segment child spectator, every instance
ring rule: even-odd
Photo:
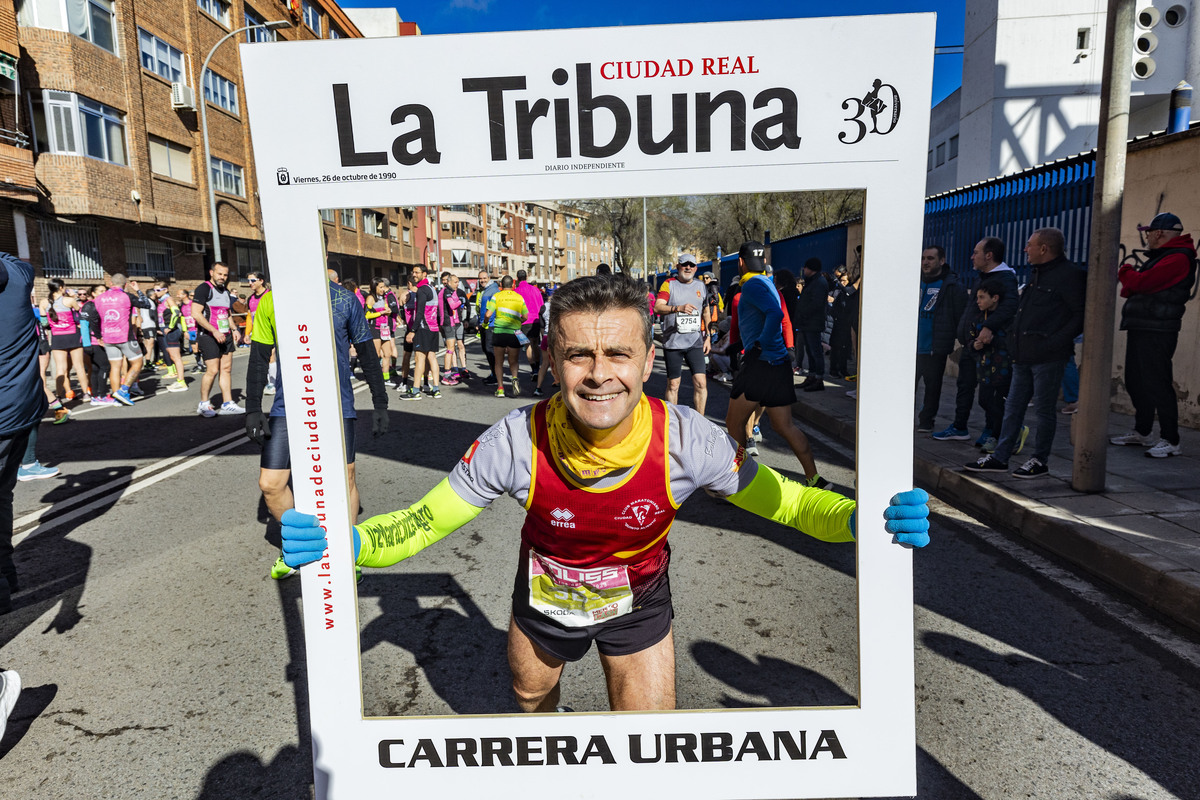
[[[1005,403],[1012,377],[1012,362],[1008,348],[1006,332],[997,330],[989,343],[985,344],[978,338],[979,332],[1004,298],[1005,288],[1001,281],[993,278],[984,280],[977,289],[975,301],[981,314],[970,332],[970,353],[975,363],[979,385],[979,405],[984,410],[987,431],[999,431],[1003,416]],[[990,453],[995,450],[997,440],[994,435],[988,437],[981,446],[984,452]]]

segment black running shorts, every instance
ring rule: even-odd
[[[232,332],[225,334],[225,343],[220,343],[209,333],[202,331],[198,336],[198,344],[201,355],[204,360],[218,360],[222,355],[235,353],[236,345]]]
[[[438,331],[419,330],[415,332],[413,344],[415,351],[428,353],[435,352],[439,349],[440,343],[440,337]]]
[[[516,625],[544,652],[559,660],[573,662],[582,659],[595,641],[598,651],[607,656],[623,656],[643,651],[662,641],[671,631],[673,615],[672,599],[668,575],[664,572],[656,585],[643,595],[630,613],[605,623],[583,627],[565,627],[532,608],[529,603],[529,585],[524,570],[518,570],[513,593],[513,615]]]
[[[664,358],[666,366],[666,372],[668,379],[681,379],[683,366],[685,360],[693,377],[706,375],[705,357],[702,345],[698,345],[686,350],[664,349]]]
[[[285,417],[270,417],[269,422],[272,434],[264,443],[260,458],[260,469],[281,470],[290,469],[289,441]],[[355,463],[356,447],[355,428],[356,420],[348,417],[344,422],[344,434],[346,446],[347,464]]]
[[[784,406],[790,406],[796,402],[794,376],[789,363],[772,365],[755,358],[746,360],[742,368],[735,377],[731,389],[731,398],[738,398],[744,394],[747,399],[768,408]]]

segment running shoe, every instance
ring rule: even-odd
[[[1072,402],[1067,404],[1061,409],[1061,413],[1069,415],[1074,414],[1078,412],[1078,402]]]
[[[264,393],[272,395],[276,393],[276,387],[274,383],[268,383],[264,388]]]
[[[754,425],[752,429],[752,433],[755,443],[761,442],[763,438],[760,427],[759,425]]]
[[[195,364],[190,372],[195,373],[202,373],[206,371],[206,368],[200,364]]]
[[[439,388],[434,387],[434,388],[427,390],[426,394],[431,398],[437,399],[442,397],[442,393],[441,393]]]
[[[209,401],[203,401],[198,404],[197,413],[206,418],[216,417],[217,413],[213,408]]]
[[[970,440],[969,430],[963,429],[959,429],[952,425],[941,431],[932,434],[931,438],[940,441],[966,441]]]
[[[932,423],[920,422],[916,429],[918,433],[932,433],[933,429]]]
[[[545,396],[545,392],[539,387],[532,391],[533,396],[537,397],[541,397]]]
[[[181,392],[186,392],[188,388],[187,383],[182,379],[178,379],[171,383],[171,384],[167,389],[168,392],[176,393]]]
[[[849,375],[845,375],[845,380],[848,381],[856,381],[857,379],[857,373]]]
[[[125,386],[121,386],[118,390],[112,397],[118,402],[127,406],[133,406],[135,402],[131,399],[129,387]]]
[[[286,564],[281,554],[274,563],[270,571],[270,577],[275,580],[281,580],[296,574],[296,570],[290,567]]]
[[[756,445],[751,443],[744,448],[744,452],[747,457],[751,457],[757,459],[760,457],[759,451]]]
[[[983,452],[988,454],[993,453],[998,445],[998,441],[996,437],[990,436],[982,443],[981,449]]]
[[[414,387],[405,392],[403,392],[399,395],[399,399],[404,400],[419,400],[423,399],[423,394]]]
[[[1018,436],[1016,445],[1012,452],[1015,455],[1021,452],[1027,440],[1030,430],[1028,426],[1022,426]]]
[[[145,396],[144,390],[142,390],[139,384],[135,383],[127,387],[130,395],[136,397],[141,397]]]
[[[53,424],[56,425],[64,423],[70,420],[71,418],[69,410],[65,408],[60,408],[54,411],[54,417]]]
[[[1164,458],[1182,455],[1182,449],[1180,444],[1173,445],[1164,439],[1160,439],[1154,446],[1145,451],[1146,457],[1159,458]]]
[[[89,392],[85,392],[81,399],[81,404],[91,404],[94,398]]]
[[[1144,436],[1136,432],[1119,436],[1110,437],[1110,443],[1116,445],[1138,445],[1149,448],[1155,445],[1156,441],[1152,435],[1148,434]]]
[[[21,465],[18,470],[17,479],[24,482],[51,478],[57,476],[60,472],[59,468],[42,466],[38,460],[29,465]]]
[[[456,374],[454,370],[445,370],[441,375],[441,382],[443,383],[447,382],[447,380],[456,378]]]
[[[461,382],[457,375],[452,374],[448,374],[441,379],[441,385],[452,386],[458,385]]]
[[[978,448],[982,448],[989,438],[995,438],[993,433],[990,429],[985,427],[981,433],[980,437],[975,441],[974,446]]]
[[[494,396],[498,398],[502,398],[506,397],[504,388],[502,387],[495,389]]]
[[[857,399],[857,389],[844,392],[846,396],[852,399]]]
[[[984,473],[988,472],[997,473],[1008,471],[1008,463],[1000,461],[990,454],[980,458],[976,461],[967,463],[964,467],[965,471]]]
[[[234,401],[227,401],[229,402],[224,402],[216,413],[219,415],[244,415],[246,412],[245,408],[238,406]]]
[[[518,397],[521,393],[518,381],[514,381],[512,386],[510,390],[510,396],[514,397]]]
[[[93,396],[90,405],[95,406],[114,406],[119,404],[111,395],[106,395],[104,396]]]
[[[70,401],[74,399],[76,395],[73,390],[68,388],[65,394],[65,400]]]
[[[489,375],[484,379],[483,383],[486,385],[497,385],[497,380],[495,375]]]
[[[818,474],[807,480],[807,484],[810,488],[827,489],[832,485],[831,482],[825,479]]]
[[[15,706],[22,689],[22,684],[19,674],[14,670],[0,671],[0,739],[2,739],[8,719]]]
[[[1022,466],[1012,472],[1013,477],[1027,479],[1043,476],[1048,474],[1048,468],[1041,460],[1036,457],[1032,457],[1025,462]]]
[[[166,376],[165,376],[168,380],[176,377],[176,369],[173,365],[167,369]]]

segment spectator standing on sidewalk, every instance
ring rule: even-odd
[[[825,329],[828,306],[829,284],[822,272],[822,264],[818,258],[813,257],[806,261],[803,268],[804,287],[799,296],[798,317],[794,322],[794,329],[802,333],[808,364],[808,377],[799,387],[804,391],[824,390],[825,363],[821,337]],[[801,343],[796,342],[797,349]]]
[[[953,352],[958,324],[963,314],[967,298],[946,261],[944,248],[939,245],[932,245],[922,250],[919,305],[915,387],[924,381],[924,395],[922,405],[918,413],[917,432],[932,432],[939,407],[944,372],[948,356]]]
[[[1155,216],[1148,226],[1138,226],[1146,238],[1148,261],[1139,267],[1125,262],[1118,271],[1122,297],[1127,298],[1122,310],[1121,330],[1126,330],[1125,383],[1135,410],[1135,429],[1133,433],[1110,439],[1114,445],[1146,445],[1148,457],[1163,458],[1182,454],[1178,429],[1178,407],[1173,381],[1173,359],[1184,312],[1197,278],[1196,249],[1190,234],[1184,234],[1181,220],[1176,215],[1164,212]],[[1157,441],[1151,436],[1155,414],[1159,419],[1160,437]]]
[[[965,296],[967,301],[958,325],[957,338],[964,348],[959,357],[954,421],[948,428],[933,434],[932,438],[941,441],[968,441],[970,437],[968,426],[971,407],[975,400],[978,377],[975,370],[975,362],[966,348],[976,340],[987,346],[997,331],[1009,329],[1018,306],[1019,294],[1016,272],[1004,262],[1006,250],[1003,241],[995,237],[986,237],[977,243],[971,254],[972,265],[977,274]],[[991,312],[976,337],[972,336],[981,314],[975,299],[980,285],[987,279],[1000,279],[1004,285],[1003,299],[998,307]],[[981,448],[989,437],[999,437],[999,431],[985,428],[975,444]]]
[[[31,432],[49,407],[39,372],[38,324],[29,301],[35,273],[30,265],[6,253],[0,253],[0,615],[11,611],[11,594],[17,590],[17,578],[13,555],[13,492]]]
[[[832,328],[830,332],[830,377],[843,380],[849,373],[849,359],[852,351],[849,306],[850,299],[856,290],[850,285],[845,267],[839,267],[834,274],[835,279],[830,292],[831,299],[830,312],[832,320]]]
[[[1003,281],[993,278],[981,282],[974,301],[981,314],[971,333],[971,343],[963,351],[972,357],[979,382],[979,402],[985,413],[986,431],[1000,431],[1002,427],[1003,413],[1012,375],[1011,355],[1008,348],[1006,332],[1002,329],[995,330],[986,344],[979,340],[979,334],[984,328],[990,315],[994,313],[1004,298],[1006,288]],[[989,436],[980,447],[986,453],[994,452],[999,440],[994,436]],[[1019,445],[1013,452],[1021,452]]]
[[[1033,268],[1033,276],[1021,296],[1009,335],[1013,364],[1013,375],[996,451],[964,466],[970,472],[1007,472],[1009,459],[1023,437],[1024,417],[1031,398],[1037,422],[1037,432],[1032,456],[1011,475],[1020,478],[1034,478],[1047,474],[1047,464],[1057,423],[1056,403],[1065,367],[1073,352],[1074,338],[1082,332],[1086,289],[1086,274],[1064,256],[1065,238],[1058,228],[1041,228],[1031,235],[1026,246],[1027,259]]]

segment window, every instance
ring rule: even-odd
[[[945,163],[945,143],[939,143],[936,147],[936,166],[939,167]]]
[[[43,271],[45,276],[83,280],[99,280],[104,278],[105,272],[100,260],[98,227],[84,223],[70,224],[40,221],[39,226],[43,255]]]
[[[1077,30],[1076,50],[1088,50],[1090,47],[1090,28],[1081,28]]]
[[[213,104],[235,115],[239,113],[238,109],[237,86],[230,81],[216,74],[210,69],[206,69],[203,78],[203,90],[204,100]]]
[[[230,4],[224,0],[197,0],[199,8],[220,22],[227,28],[230,24]]]
[[[405,244],[410,244],[411,240],[411,232],[409,228],[405,227],[402,231],[402,242]]]
[[[351,229],[356,229],[355,220],[355,213],[353,209],[341,209],[341,222],[342,226]]]
[[[126,272],[130,275],[145,276],[157,279],[174,279],[173,252],[171,247],[168,243],[146,240],[125,240],[126,260]]]
[[[123,114],[117,110],[75,94],[45,89],[42,93],[34,93],[31,98],[35,136],[39,152],[45,152],[75,155],[86,155],[120,165],[128,165]]]
[[[243,171],[242,167],[215,157],[210,157],[211,178],[214,190],[233,195],[244,197]]]
[[[138,28],[138,36],[142,67],[171,82],[181,82],[183,78],[183,57],[181,51],[166,42],[143,29]]]
[[[383,238],[383,232],[380,215],[376,211],[365,210],[362,212],[363,224],[363,231],[369,235]]]
[[[317,5],[307,0],[301,0],[302,16],[306,25],[320,37],[321,32],[321,18],[320,11]]]
[[[272,42],[276,41],[276,35],[275,31],[265,28],[266,20],[247,6],[245,8],[245,24],[249,26],[256,26],[246,32],[248,42]]]
[[[395,223],[389,223],[389,238],[393,241],[399,241],[398,225]]]
[[[191,156],[190,148],[153,136],[149,136],[149,145],[151,169],[154,173],[189,183],[193,183]]]
[[[23,26],[48,28],[68,32],[85,39],[116,55],[115,26],[115,15],[112,0],[19,0],[17,4],[18,21]]]
[[[339,39],[344,37],[343,33],[331,23],[329,26],[329,39]]]
[[[934,153],[932,149],[928,150],[927,165],[927,172],[932,171],[934,164],[933,165],[934,157]]]
[[[948,159],[952,160],[956,158],[958,154],[959,136],[954,134],[949,140],[949,150]]]
[[[262,272],[264,268],[264,252],[261,245],[250,243],[238,243],[235,248],[236,262],[239,275],[244,275],[250,272]]]
[[[334,209],[320,209],[320,217],[323,222],[334,223],[335,221],[335,213]]]

